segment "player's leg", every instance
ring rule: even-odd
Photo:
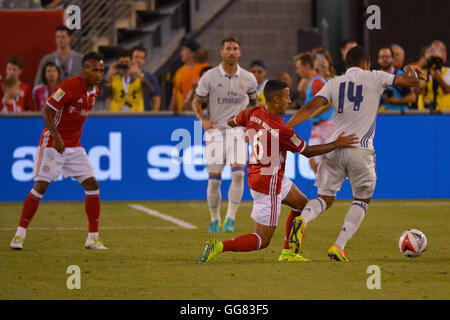
[[[33,176],[35,182],[30,192],[27,196],[24,202],[18,228],[14,238],[11,242],[10,247],[14,249],[22,249],[24,240],[26,236],[26,232],[31,221],[37,211],[41,199],[44,195],[51,181],[55,180],[60,176],[61,168],[65,160],[65,155],[57,153],[54,148],[50,148],[38,147],[36,153],[34,161]]]
[[[210,261],[218,254],[225,251],[244,252],[258,250],[267,247],[269,244],[279,219],[281,203],[281,199],[279,195],[270,195],[264,194],[251,190],[251,193],[254,200],[254,203],[251,216],[255,223],[255,228],[253,233],[246,234],[226,241],[219,241],[215,239],[209,239],[206,243],[204,251],[201,257],[199,258],[198,263],[206,263]]]
[[[368,150],[347,150],[345,152],[351,161],[350,161],[347,169],[350,183],[352,187],[353,195],[353,202],[345,217],[344,222],[336,241],[333,246],[335,246],[340,252],[344,254],[344,261],[349,261],[345,256],[344,250],[347,243],[358,230],[365,216],[369,204],[375,188],[376,180],[375,159],[372,151]]]
[[[36,213],[41,199],[45,193],[50,183],[46,181],[35,181],[34,185],[30,192],[27,196],[23,204],[22,210],[17,230],[15,235],[10,244],[11,249],[23,249],[23,243],[26,237],[26,233],[29,225],[35,214]]]
[[[244,189],[245,165],[237,164],[231,164],[232,180],[228,192],[228,206],[223,228],[225,232],[234,232],[235,221],[237,212],[241,202]]]
[[[291,250],[290,241],[294,242],[298,249],[295,253],[298,253],[301,245],[301,239],[303,234],[304,228],[302,219],[297,219],[300,215],[304,207],[308,201],[307,197],[302,193],[296,185],[291,182],[288,178],[284,177],[283,180],[281,195],[283,197],[282,204],[287,205],[292,208],[286,222],[285,236],[283,249]],[[284,196],[283,187],[289,190],[286,196]],[[289,181],[290,183],[284,182]]]
[[[315,184],[318,188],[318,194],[317,198],[311,199],[304,207],[301,215],[303,218],[305,223],[305,227],[333,204],[336,194],[346,177],[346,173],[340,164],[340,150],[336,150],[323,156],[320,163],[317,171]]]
[[[209,228],[208,233],[216,233],[220,231],[220,215],[221,193],[221,185],[222,181],[221,176],[221,172],[210,172],[209,174],[207,190],[207,201],[208,207],[210,212],[211,220]]]
[[[232,172],[232,180],[228,192],[228,206],[223,228],[225,232],[234,232],[236,214],[239,208],[242,199],[244,188],[245,167],[247,160],[248,146],[245,140],[245,134],[242,128],[238,127],[236,128],[226,130],[226,162],[230,163]]]
[[[90,160],[86,153],[84,148],[80,147],[75,148],[70,148],[67,151],[67,159],[62,169],[63,176],[72,176],[81,184],[85,191],[85,210],[88,222],[88,236],[85,243],[85,247],[88,249],[107,249],[99,240],[98,229],[100,213],[100,199],[99,184],[95,176],[94,170]]]
[[[211,218],[208,233],[216,233],[220,231],[220,206],[222,197],[221,194],[222,173],[225,163],[225,146],[221,132],[218,130],[210,130],[205,133],[205,157],[206,167],[209,175],[207,189],[207,202]]]

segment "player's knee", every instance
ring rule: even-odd
[[[35,181],[34,186],[33,184],[33,189],[40,194],[44,195],[49,185],[49,182],[43,181]]]
[[[232,184],[233,184],[237,187],[243,187],[244,183],[244,179],[245,171],[244,173],[245,168],[239,167],[236,167],[232,168]]]
[[[87,191],[99,190],[99,183],[95,178],[94,176],[83,181],[82,184],[83,188]]]
[[[318,195],[318,197],[322,198],[325,202],[328,210],[331,207],[334,202],[335,198],[335,196],[328,196],[322,195]]]

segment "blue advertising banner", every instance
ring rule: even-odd
[[[192,117],[103,117],[93,116],[86,121],[82,139],[82,143],[91,160],[100,184],[101,200],[205,200],[208,175],[203,161],[203,133],[200,124]],[[380,115],[377,121],[375,141],[378,179],[374,199],[450,198],[450,115]],[[33,162],[42,129],[44,125],[41,118],[7,118],[0,118],[0,133],[3,138],[0,148],[0,174],[1,184],[0,201],[23,201],[33,185]],[[309,197],[315,197],[314,176],[307,158],[289,153],[286,165],[286,175]],[[66,200],[75,201],[84,200],[84,192],[78,182],[70,178],[61,178],[51,184],[43,200]],[[223,173],[222,194],[225,200],[231,177],[231,171],[228,165]],[[311,127],[308,122],[295,128],[301,137],[308,141]],[[352,195],[350,186],[347,180],[338,194],[338,199],[351,199]],[[247,182],[243,199],[251,200]],[[178,158],[175,146],[184,147],[184,151]]]

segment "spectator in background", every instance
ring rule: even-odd
[[[290,95],[291,103],[289,107],[289,109],[298,109],[302,104],[299,103],[299,100],[298,95],[296,91],[292,89],[293,82],[291,76],[286,72],[280,72],[282,73],[278,74],[277,79],[278,80],[285,82],[288,86],[290,90]]]
[[[34,86],[32,93],[33,102],[36,110],[41,111],[51,94],[59,83],[60,81],[60,71],[57,65],[49,60],[44,66],[42,71],[40,84]]]
[[[266,102],[263,89],[268,80],[266,77],[267,73],[267,70],[265,65],[263,61],[261,60],[255,60],[250,63],[249,71],[252,72],[255,77],[257,81],[258,86],[257,87],[257,93],[258,105],[263,106],[267,103]]]
[[[418,101],[418,109],[425,110],[423,109],[428,109],[432,111],[437,110],[450,110],[450,76],[449,67],[444,66],[442,51],[437,47],[430,46],[426,51],[425,55],[427,62],[423,72],[427,80],[421,82],[421,88]]]
[[[334,68],[338,76],[341,75],[345,74],[346,70],[345,65],[345,58],[348,51],[352,48],[356,46],[357,46],[357,42],[351,39],[346,39],[341,42],[340,49],[342,60],[335,64]]]
[[[197,83],[199,79],[200,71],[205,67],[209,65],[209,63],[196,63],[196,53],[200,48],[199,44],[192,40],[187,39],[182,42],[180,51],[181,61],[185,64],[177,70],[173,78],[173,87],[171,100],[169,106],[169,110],[180,112],[184,109],[185,101],[193,87],[195,83]]]
[[[300,77],[308,81],[308,86],[306,91],[305,104],[312,100],[314,97],[322,88],[326,84],[327,80],[315,72],[314,65],[314,57],[308,52],[304,52],[295,57],[296,61],[297,72]],[[308,142],[309,145],[325,144],[333,132],[334,124],[332,119],[333,117],[333,108],[330,108],[330,104],[327,104],[325,108],[326,111],[318,114],[311,118],[312,126],[310,138]],[[309,163],[314,172],[316,173],[321,157],[319,156],[309,158]]]
[[[442,56],[443,61],[445,66],[447,66],[447,49],[445,43],[440,40],[434,40],[431,44],[432,47],[436,47],[440,49]]]
[[[185,105],[184,109],[187,110],[192,110],[193,106],[193,102],[195,93],[195,89],[196,89],[198,85],[198,80],[197,83],[194,84],[193,88],[190,92],[187,99],[185,101]],[[200,78],[202,77],[205,72],[213,68],[213,67],[209,65],[209,66],[203,68],[200,72]],[[207,103],[206,103],[202,105],[203,110],[204,109],[207,107]]]
[[[144,112],[144,94],[149,94],[155,90],[146,79],[143,73],[136,63],[132,63],[131,51],[127,50],[120,50],[115,63],[109,69],[105,80],[104,87],[101,99],[105,99],[110,98],[109,111],[114,112]]]
[[[410,104],[416,103],[416,95],[414,91],[409,88],[396,87],[390,86],[383,93],[380,103],[380,110],[390,109],[397,110],[408,110]],[[380,67],[380,70],[389,73],[396,75],[404,74],[403,70],[398,70],[394,67],[393,50],[389,47],[384,47],[379,49],[378,56],[378,63]]]
[[[418,54],[416,60],[417,58],[416,62],[415,62],[411,64],[417,66],[422,69],[425,67],[426,63],[425,53],[427,49],[427,47],[425,46],[421,48]]]
[[[398,44],[394,44],[390,46],[393,52],[393,65],[396,70],[402,70],[404,65],[405,57],[405,53],[403,48]]]
[[[40,4],[39,1],[35,0],[0,0],[0,9],[31,9],[40,8]]]
[[[329,80],[335,77],[336,76],[336,72],[333,66],[333,62],[331,56],[327,50],[321,47],[320,47],[315,50],[315,51],[313,55],[314,59],[314,68],[315,70],[319,75],[327,80]]]
[[[20,93],[20,82],[15,79],[11,78],[6,78],[2,83],[2,87],[4,94],[1,100],[1,107],[0,112],[3,113],[22,112],[23,108],[16,100],[17,95]]]
[[[131,62],[137,66],[141,70],[144,75],[143,81],[147,82],[146,85],[151,91],[147,93],[144,92],[144,111],[159,111],[161,104],[161,93],[159,85],[155,77],[151,74],[143,70],[144,65],[147,57],[147,50],[142,46],[135,46],[131,51]]]
[[[30,87],[25,83],[20,80],[20,76],[23,71],[23,63],[20,57],[14,56],[10,56],[6,61],[6,76],[4,81],[7,79],[12,79],[19,82],[20,89],[18,94],[15,100],[17,105],[21,107],[22,111],[34,111],[33,105]],[[3,92],[0,92],[0,96],[3,96]]]
[[[57,49],[53,52],[48,54],[41,59],[37,73],[35,79],[35,85],[39,84],[41,80],[42,69],[46,63],[50,61],[54,63],[59,67],[61,74],[61,81],[75,76],[79,76],[82,71],[82,54],[79,53],[71,49],[70,44],[72,40],[70,35],[71,31],[65,26],[59,26],[55,32],[55,41]]]

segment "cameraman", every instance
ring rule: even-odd
[[[121,50],[117,57],[118,60],[112,65],[108,71],[104,85],[104,88],[102,96],[103,99],[110,98],[109,111],[114,112],[144,112],[144,94],[150,94],[155,90],[149,82],[140,68],[136,64],[131,62],[131,52],[127,50]]]
[[[384,110],[388,109],[395,110],[408,110],[410,104],[416,103],[416,95],[414,91],[409,88],[405,88],[389,86],[383,93],[380,103],[380,110]],[[394,54],[393,50],[389,47],[384,47],[379,49],[378,56],[378,63],[380,67],[380,70],[389,73],[396,75],[399,75],[405,73],[401,70],[397,70],[394,66]]]
[[[450,75],[449,68],[445,66],[442,51],[437,47],[431,46],[426,51],[425,55],[427,62],[424,71],[427,80],[421,82],[421,91],[419,96],[418,105],[418,109],[428,109],[431,111],[446,110],[450,110]]]

